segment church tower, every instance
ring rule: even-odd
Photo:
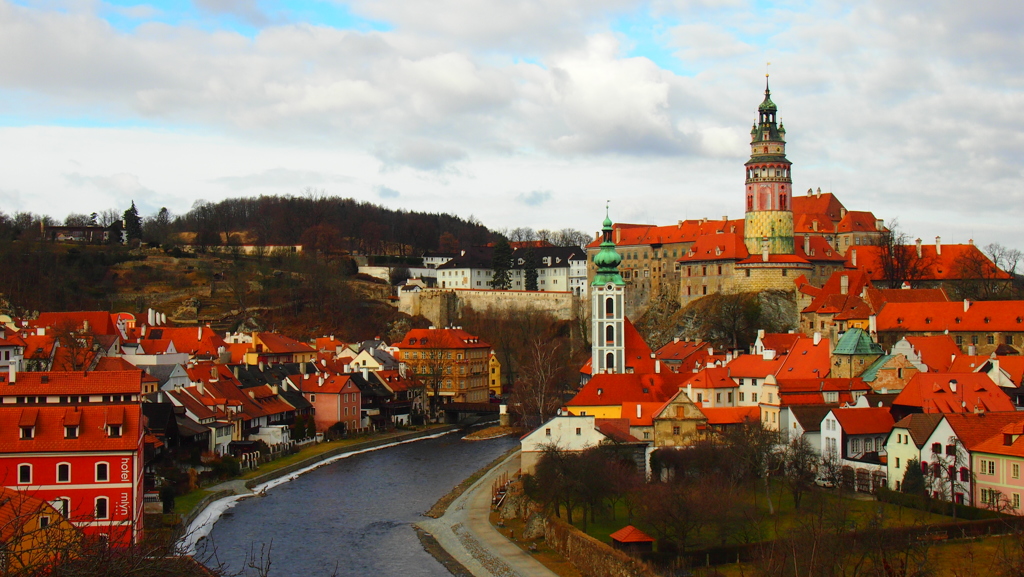
[[[783,125],[777,123],[777,108],[770,98],[770,92],[766,78],[765,97],[758,110],[758,121],[751,130],[751,158],[745,163],[746,175],[746,205],[744,234],[746,248],[751,255],[762,254],[766,247],[769,254],[794,254],[794,223],[791,205],[792,195],[791,164],[785,156],[785,130]]]
[[[625,283],[618,271],[622,258],[616,250],[616,246],[612,239],[613,230],[611,218],[607,214],[603,224],[603,239],[599,251],[594,257],[594,263],[597,269],[591,288],[592,318],[592,375],[603,373],[624,373],[625,356],[624,351],[624,293]]]

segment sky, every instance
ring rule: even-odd
[[[833,191],[849,210],[869,210],[925,241],[997,243],[1024,249],[1020,228],[1024,206],[1024,3],[1006,1],[888,0],[851,2],[779,0],[323,0],[267,2],[256,0],[0,0],[0,212],[33,211],[56,217],[137,205],[144,216],[164,207],[180,215],[199,201],[266,194],[301,195],[307,188],[397,208],[472,216],[490,227],[574,228],[596,232],[609,200],[613,221],[666,225],[683,219],[741,217],[749,134],[769,71],[773,98],[786,129],[795,190]]]

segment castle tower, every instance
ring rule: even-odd
[[[624,291],[625,283],[618,271],[622,258],[616,250],[616,246],[612,239],[613,228],[611,219],[606,215],[603,225],[603,240],[593,260],[597,270],[591,286],[592,320],[592,374],[624,372],[625,361],[624,346]]]
[[[792,193],[791,164],[785,156],[785,130],[783,125],[777,123],[777,108],[770,98],[770,91],[766,80],[765,98],[759,107],[758,121],[751,130],[751,158],[745,163],[746,177],[745,245],[750,254],[762,254],[766,247],[769,254],[794,254],[794,223],[791,205]]]

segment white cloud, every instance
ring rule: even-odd
[[[347,183],[353,180],[349,177],[335,174],[306,170],[296,170],[278,167],[260,172],[236,176],[225,176],[214,178],[211,182],[222,184],[233,190],[244,190],[258,188],[289,188],[295,190],[304,188],[336,183]]]

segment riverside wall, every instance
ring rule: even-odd
[[[462,289],[428,289],[417,292],[402,291],[399,298],[399,310],[411,316],[422,315],[438,327],[457,325],[464,309],[468,307],[478,311],[518,311],[531,310],[545,312],[560,320],[572,319],[577,309],[576,302],[577,297],[570,292],[511,291]]]

